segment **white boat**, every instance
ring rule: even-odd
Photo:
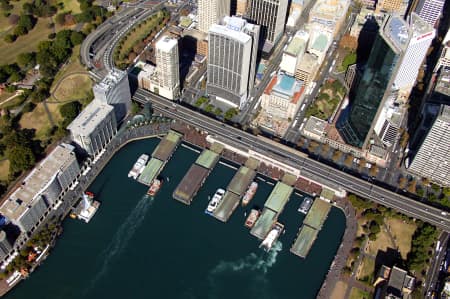
[[[265,251],[269,251],[272,247],[274,243],[275,243],[279,236],[283,231],[284,227],[283,225],[277,222],[274,226],[260,245],[259,247],[261,248],[262,247]]]
[[[138,179],[136,178],[141,174],[145,167],[148,161],[149,157],[147,154],[142,154],[135,163],[130,171],[129,171],[128,176],[134,179]]]
[[[209,214],[213,214],[213,213],[219,204],[223,197],[225,193],[225,190],[220,188],[215,192],[215,193],[211,200],[210,200],[206,210],[205,213]]]

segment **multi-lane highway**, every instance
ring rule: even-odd
[[[290,151],[283,148],[284,146],[277,147],[261,138],[255,136],[206,116],[195,112],[185,107],[176,104],[164,98],[141,89],[138,89],[134,96],[135,100],[142,103],[151,101],[155,110],[165,114],[175,119],[179,119],[194,126],[204,130],[211,134],[223,139],[235,147],[246,149],[251,148],[281,161],[300,170],[302,175],[313,178],[318,181],[330,184],[336,187],[344,189],[355,194],[392,208],[412,217],[417,218],[430,223],[446,231],[450,232],[450,219],[447,213],[439,209],[427,205],[383,188],[372,183],[358,178],[310,158],[299,155],[295,155]]]

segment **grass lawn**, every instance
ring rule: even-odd
[[[357,279],[362,279],[366,277],[371,276],[373,279],[375,268],[375,259],[370,258],[366,256],[364,256],[361,263],[357,273]]]
[[[353,287],[350,293],[349,299],[367,299],[371,298],[369,293],[358,288]]]
[[[11,93],[7,92],[8,91],[3,91],[0,95],[0,103],[4,101],[15,94],[15,92]]]
[[[343,281],[338,281],[335,286],[333,290],[330,298],[344,298],[346,291],[348,286],[346,285],[348,284]]]
[[[63,79],[54,92],[53,97],[56,100],[60,102],[64,102],[83,99],[87,98],[92,88],[92,81],[87,74],[75,74],[67,76]]]
[[[411,245],[412,237],[417,227],[414,223],[408,224],[410,223],[405,223],[399,219],[392,218],[385,220],[386,225],[388,226],[393,236],[401,254],[402,258],[406,260],[407,256],[411,249]]]
[[[10,108],[15,107],[23,103],[23,98],[18,96],[0,105],[0,108]]]
[[[367,250],[370,255],[376,256],[378,251],[380,250],[385,252],[387,248],[395,248],[395,244],[392,243],[387,233],[384,229],[384,227],[382,227],[380,232],[377,236],[377,239],[374,241],[369,241],[368,244],[368,250]]]
[[[59,2],[63,2],[64,4],[64,8],[60,11],[58,11],[58,13],[63,12],[71,12],[74,14],[80,13],[81,12],[79,2],[76,0],[60,0],[62,1],[57,1],[59,4]]]
[[[8,159],[3,159],[5,160],[0,161],[0,180],[5,181],[9,180],[8,179],[9,171],[9,164],[10,164]]]
[[[34,28],[27,35],[21,36],[13,43],[9,44],[4,41],[2,37],[0,40],[0,64],[5,64],[15,62],[18,54],[25,52],[36,51],[38,43],[41,41],[47,40],[49,34],[53,31],[47,26],[51,22],[50,18],[43,19],[39,18]]]
[[[349,65],[356,63],[357,57],[356,53],[354,52],[350,52],[352,53],[347,54],[344,58],[341,65],[339,67],[339,71],[346,71]]]
[[[57,82],[67,75],[76,72],[87,72],[85,68],[81,63],[79,58],[80,50],[81,45],[76,45],[72,50],[72,54],[68,61],[66,62],[56,75],[54,81],[52,85],[51,89],[52,91]]]
[[[366,219],[362,217],[363,218],[358,218],[357,220],[358,224],[357,229],[357,235],[358,237],[364,234],[364,230],[362,226],[368,221]]]
[[[32,112],[27,113],[23,114],[21,118],[19,123],[22,128],[36,129],[36,138],[42,140],[52,137],[47,134],[51,128],[50,121],[42,103],[39,103]],[[55,123],[57,124],[62,118],[59,113],[59,104],[55,103],[49,103],[47,105]]]

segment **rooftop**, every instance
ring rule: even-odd
[[[220,158],[218,154],[210,150],[204,150],[200,155],[195,162],[195,163],[208,169],[212,169]]]
[[[323,52],[327,49],[328,41],[328,35],[324,34],[319,34],[315,39],[311,47],[313,49],[318,51]]]
[[[296,57],[305,52],[306,47],[309,36],[308,33],[307,33],[303,31],[299,31],[293,38],[284,52],[292,55]]]
[[[251,230],[250,233],[256,237],[260,239],[264,239],[269,232],[273,225],[277,219],[277,213],[267,208],[264,208],[260,216]]]
[[[162,161],[166,161],[169,159],[180,142],[182,137],[182,135],[174,131],[170,130],[168,134],[162,139],[152,154],[152,157],[156,158]]]
[[[316,117],[312,116],[310,116],[307,121],[304,127],[304,131],[319,135],[323,135],[325,132],[327,126],[327,122]]]
[[[310,73],[314,71],[317,66],[318,62],[318,57],[314,55],[309,53],[305,53],[299,63],[298,69]]]
[[[440,113],[439,118],[447,122],[450,122],[450,106],[448,105],[442,105]]]
[[[210,27],[209,32],[209,34],[215,34],[225,36],[231,39],[236,40],[242,43],[246,43],[250,41],[251,37],[247,34],[241,31],[235,30],[238,28],[230,28],[226,26],[228,25],[222,25],[214,24]]]
[[[44,190],[50,182],[54,180],[55,176],[62,170],[76,159],[73,146],[66,144],[61,144],[56,147],[48,156],[29,173],[23,181],[20,187],[18,187],[2,205],[0,209],[2,214],[10,219],[18,219],[34,202]]]
[[[285,205],[288,201],[293,190],[293,188],[281,182],[278,182],[275,186],[264,205],[265,207],[270,209],[278,213],[280,213],[283,209]]]
[[[441,72],[438,78],[437,77],[437,82],[435,88],[435,92],[438,92],[442,94],[446,95],[450,97],[450,69],[448,69],[442,68]],[[450,51],[448,51],[449,53],[450,55]]]
[[[331,205],[327,202],[323,200],[319,199],[315,199],[313,204],[306,217],[305,218],[303,223],[317,229],[321,229],[322,226],[326,219],[331,208]]]
[[[234,193],[239,195],[243,195],[251,182],[254,178],[256,174],[257,173],[253,170],[244,166],[242,166],[234,176],[227,188],[229,192],[230,191]]]
[[[303,225],[300,229],[299,233],[297,237],[290,250],[293,253],[301,257],[305,258],[312,246],[314,242],[317,237],[318,231],[306,225]]]
[[[172,38],[168,36],[163,36],[162,38],[157,41],[156,46],[155,44],[156,49],[158,49],[165,52],[170,52],[173,48],[178,46],[178,40],[174,38]]]
[[[409,27],[407,23],[399,16],[388,16],[383,29],[384,34],[389,40],[389,41],[393,43],[397,50],[403,50],[406,46],[408,42],[409,36]]]
[[[95,85],[93,86],[94,90],[104,91],[108,91],[116,86],[123,78],[127,76],[127,72],[117,69],[112,69],[103,79],[103,80]]]
[[[291,100],[292,103],[297,103],[304,89],[304,82],[295,79],[294,77],[282,74],[273,76],[271,81],[268,85],[265,91],[266,94],[271,94],[273,93],[286,99],[287,100]]]
[[[413,11],[410,16],[409,23],[410,21],[410,26],[413,32],[413,36],[420,36],[425,34],[429,35],[434,34],[434,28],[424,20],[417,14]]]
[[[146,185],[150,185],[152,182],[157,176],[161,170],[164,164],[164,162],[158,159],[154,158],[152,158],[148,163],[142,172],[138,179],[138,181]]]
[[[84,108],[81,112],[69,125],[67,129],[72,131],[73,130],[82,135],[87,136],[91,134],[95,129],[109,114],[113,112],[114,107],[110,105],[99,100],[94,99],[90,104]]]

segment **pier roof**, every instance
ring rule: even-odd
[[[138,181],[146,185],[150,185],[152,181],[156,178],[160,171],[163,166],[164,162],[158,159],[154,158],[153,157],[144,169],[141,175],[139,176]]]
[[[195,163],[208,169],[212,169],[215,165],[219,159],[219,155],[210,150],[204,150],[197,159]]]
[[[173,153],[176,148],[180,142],[182,137],[182,135],[181,134],[174,131],[170,130],[168,134],[162,139],[152,154],[152,157],[156,158],[162,161],[167,161]]]
[[[291,194],[293,190],[293,188],[281,182],[278,182],[275,186],[266,202],[264,206],[278,213],[280,213],[283,209],[285,205],[288,201]]]
[[[320,230],[324,222],[327,217],[331,207],[330,203],[320,199],[316,199],[313,204],[310,210],[305,218],[304,223],[316,229]]]
[[[228,191],[224,194],[224,196],[222,200],[219,204],[219,205],[214,212],[214,216],[218,219],[224,222],[228,221],[229,218],[234,211],[238,205],[240,201],[240,196]]]
[[[317,236],[318,232],[317,230],[306,225],[303,225],[300,229],[299,233],[296,240],[295,241],[290,250],[292,253],[298,256],[305,258],[312,246]]]
[[[266,208],[264,208],[260,216],[251,230],[250,233],[256,237],[260,239],[264,239],[271,229],[274,223],[276,222],[277,218],[277,213],[274,211],[270,209]]]
[[[188,205],[191,203],[193,198],[205,180],[209,173],[209,169],[203,167],[196,164],[193,164],[190,168],[177,187],[173,193],[173,197],[178,200]]]
[[[242,196],[254,178],[256,174],[256,172],[244,166],[242,166],[234,176],[227,188],[230,191],[240,196]]]

